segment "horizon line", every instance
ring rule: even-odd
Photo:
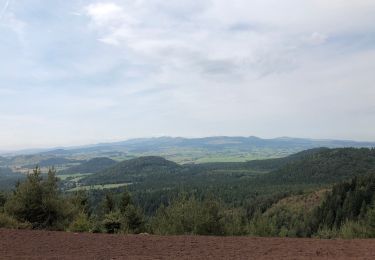
[[[8,149],[0,150],[0,155],[6,155],[16,153],[21,153],[23,152],[28,153],[32,153],[45,152],[62,149],[63,150],[69,150],[94,146],[119,143],[133,140],[150,139],[170,138],[177,139],[179,138],[184,139],[193,139],[216,138],[251,138],[251,137],[260,139],[265,140],[288,139],[296,139],[316,141],[340,141],[344,142],[367,143],[375,143],[375,141],[365,140],[346,139],[334,138],[317,138],[303,137],[281,136],[273,137],[269,138],[261,137],[254,135],[245,136],[243,135],[221,135],[203,136],[197,137],[179,136],[163,135],[159,135],[161,136],[142,137],[124,138],[112,140],[105,141],[101,141],[88,143],[75,145],[60,145],[52,146],[54,145],[46,146],[32,146],[23,148],[15,149]]]

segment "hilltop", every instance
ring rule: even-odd
[[[97,173],[114,165],[117,163],[116,161],[105,157],[97,157],[99,158],[94,158],[75,166],[69,167],[69,168],[59,172],[59,174],[64,174],[85,173]]]
[[[98,184],[117,183],[130,182],[152,175],[161,174],[165,174],[174,173],[183,167],[175,163],[167,160],[161,157],[155,156],[147,156],[123,161],[112,166],[96,174],[91,175],[83,179],[81,183],[91,184],[89,185]]]
[[[280,183],[332,183],[360,175],[365,175],[369,173],[375,173],[375,149],[366,149],[343,148],[339,149],[324,149],[311,153],[305,153],[303,156],[296,160],[292,160],[279,169],[264,177]]]

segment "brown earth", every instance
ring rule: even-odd
[[[214,237],[192,236],[166,236],[132,235],[80,234],[61,232],[34,231],[28,230],[14,230],[0,229],[0,259],[317,259],[375,259],[375,240],[329,240],[307,239],[263,238],[239,237]]]

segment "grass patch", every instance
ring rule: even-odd
[[[83,190],[95,190],[112,189],[122,187],[123,187],[133,184],[131,183],[121,183],[117,184],[101,184],[97,185],[79,186],[72,189],[68,190],[68,192],[71,192]]]
[[[63,181],[67,180],[72,181],[77,181],[83,178],[84,177],[91,175],[93,173],[74,173],[76,174],[71,174],[57,175],[58,178]]]

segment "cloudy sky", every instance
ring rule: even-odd
[[[0,150],[63,145],[74,145],[131,138],[168,135],[192,137],[218,135],[255,135],[268,138],[282,136],[368,140],[375,140],[375,0],[367,0],[129,0],[118,1],[58,0],[0,0]]]

